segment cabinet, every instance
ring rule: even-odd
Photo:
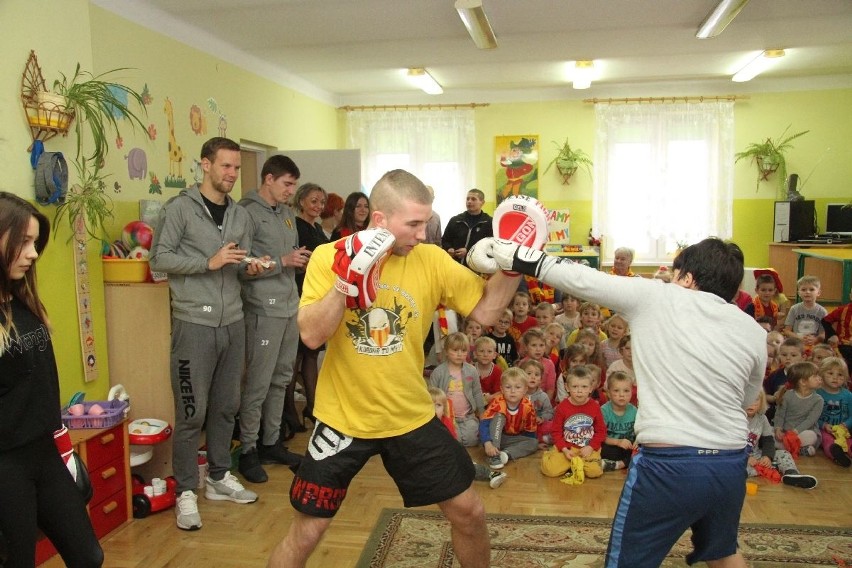
[[[88,510],[96,536],[100,540],[132,518],[132,490],[129,465],[129,447],[126,420],[109,429],[92,429],[70,430],[72,444],[86,465],[93,488],[93,496],[88,506]],[[37,543],[36,552],[36,563],[40,565],[56,554],[56,550],[47,538],[42,537]]]
[[[851,249],[851,245],[810,245],[798,243],[770,243],[769,248],[769,266],[775,269],[779,274],[784,289],[784,293],[794,304],[796,300],[796,285],[798,270],[798,256],[793,249],[808,249],[812,248],[827,249]],[[821,295],[818,302],[822,303],[833,304],[845,303],[848,298],[843,298],[841,289],[842,277],[842,265],[837,262],[816,258],[806,258],[803,274],[813,275],[819,277],[821,282]],[[746,292],[753,293],[752,289]]]
[[[170,340],[171,334],[170,301],[168,283],[109,283],[104,286],[110,384],[123,384],[130,396],[130,406],[129,419],[156,418],[174,425],[174,406],[170,376]],[[172,437],[153,447],[153,456],[150,461],[133,469],[147,480],[156,477],[164,478],[172,474]]]

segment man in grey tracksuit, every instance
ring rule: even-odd
[[[211,138],[202,147],[201,164],[204,174],[201,184],[182,191],[164,205],[152,246],[150,259],[152,270],[168,273],[172,307],[171,378],[176,410],[173,442],[173,467],[178,497],[176,508],[177,526],[185,531],[202,528],[194,491],[199,485],[197,458],[201,432],[206,420],[208,473],[205,496],[209,499],[252,504],[258,495],[245,489],[231,473],[230,444],[240,397],[240,380],[244,368],[245,332],[238,274],[244,272],[253,275],[263,271],[257,260],[246,262],[247,253],[251,248],[252,222],[245,209],[239,206],[228,196],[239,175],[241,149],[237,143],[225,138]]]
[[[261,464],[275,463],[296,466],[302,459],[279,444],[279,435],[286,389],[292,378],[299,337],[296,316],[299,298],[295,281],[295,271],[305,267],[310,256],[306,248],[299,247],[294,214],[287,204],[295,190],[301,172],[288,156],[276,155],[269,158],[262,167],[260,188],[246,195],[239,203],[251,217],[253,228],[251,256],[270,257],[274,263],[259,276],[244,276],[243,289],[247,358],[247,371],[240,404],[240,429],[241,451],[238,469],[245,479],[254,483],[264,483],[268,477]],[[258,440],[261,421],[263,425],[263,440]]]

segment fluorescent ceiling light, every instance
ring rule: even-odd
[[[455,7],[468,32],[475,44],[480,49],[492,49],[497,47],[496,37],[486,15],[482,6],[482,0],[456,0]]]
[[[697,31],[696,37],[700,39],[705,39],[718,36],[731,22],[738,14],[749,0],[721,0],[714,10],[708,15]]]
[[[763,72],[777,63],[779,59],[785,55],[784,49],[772,49],[764,51],[739,71],[732,77],[732,81],[737,82],[745,82],[750,80],[759,74]]]
[[[580,60],[575,62],[573,78],[573,88],[579,90],[584,89],[588,89],[591,85],[594,72],[594,63],[590,60]]]
[[[428,94],[433,95],[443,94],[442,86],[423,68],[409,68],[407,74],[411,82]]]

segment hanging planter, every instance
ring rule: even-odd
[[[581,166],[585,168],[591,178],[591,167],[593,163],[589,156],[580,149],[572,149],[566,137],[565,143],[560,144],[553,140],[553,144],[558,148],[558,153],[545,169],[545,174],[553,166],[555,165],[562,178],[562,184],[568,185],[572,177]]]
[[[761,181],[767,181],[773,173],[778,172],[778,194],[782,200],[786,192],[785,186],[787,171],[785,153],[793,148],[791,141],[809,132],[809,130],[799,132],[789,136],[784,137],[790,127],[789,125],[778,139],[767,138],[764,142],[749,144],[744,151],[735,154],[736,162],[745,159],[753,159],[758,169],[758,175],[756,185],[757,192]]]

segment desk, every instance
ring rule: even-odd
[[[841,289],[841,296],[837,303],[844,303],[849,300],[850,292],[850,288],[852,288],[852,249],[846,248],[842,249],[818,248],[810,248],[808,249],[795,249],[792,251],[798,255],[798,277],[801,278],[805,273],[805,262],[807,258],[814,258],[826,261],[841,263],[842,274]]]

